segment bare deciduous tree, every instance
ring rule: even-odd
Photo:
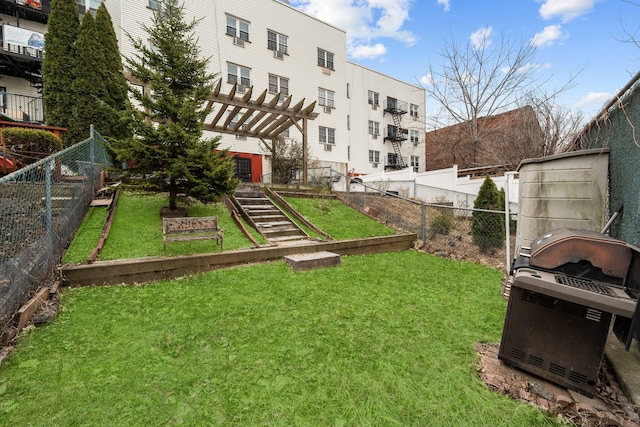
[[[518,164],[520,160],[533,154],[544,155],[551,146],[559,146],[563,132],[550,125],[565,127],[556,119],[571,117],[567,111],[553,104],[558,95],[573,86],[574,76],[570,77],[567,84],[547,95],[543,89],[551,77],[544,77],[535,61],[536,48],[529,40],[516,42],[510,41],[501,36],[498,43],[492,44],[490,28],[475,34],[463,49],[452,41],[446,43],[441,54],[443,62],[439,71],[430,66],[429,83],[424,86],[426,92],[440,107],[434,118],[437,127],[458,125],[456,144],[440,150],[448,151],[456,150],[452,157],[465,160],[461,167],[486,166],[490,164]],[[537,123],[526,121],[523,126],[532,126],[529,132],[512,132],[503,126],[509,125],[509,121],[490,126],[490,122],[498,115],[525,105],[529,105],[526,101],[536,102],[532,106],[539,117],[551,122],[541,124],[543,136]]]

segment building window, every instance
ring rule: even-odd
[[[331,108],[335,108],[334,101],[335,96],[335,92],[321,88],[319,88],[319,97],[318,104],[321,106],[329,107]]]
[[[148,7],[154,10],[160,10],[162,2],[162,0],[148,0]],[[81,3],[80,1],[77,3]]]
[[[410,116],[416,118],[418,117],[418,105],[412,104],[410,104]]]
[[[414,172],[418,172],[419,168],[419,156],[414,156],[412,155],[410,159],[411,161],[411,167],[413,168]]]
[[[379,104],[379,93],[372,91],[368,91],[368,104],[376,106],[380,105]]]
[[[247,68],[233,64],[228,63],[228,83],[238,83],[243,86],[251,86],[251,70]]]
[[[274,31],[268,30],[268,49],[285,54],[289,53],[288,52],[288,37],[284,35],[278,33]]]
[[[394,166],[396,166],[398,163],[398,155],[395,153],[388,153],[387,158],[387,165]]]
[[[349,100],[350,97],[350,85],[351,84],[347,83],[346,88],[346,95]]]
[[[369,162],[371,163],[375,163],[375,164],[379,163],[380,159],[380,153],[379,151],[369,150]]]
[[[415,130],[410,130],[410,141],[415,144],[418,144],[419,142],[419,131]]]
[[[333,53],[330,53],[319,48],[318,49],[318,66],[332,70],[334,70],[334,57]]]
[[[373,121],[370,120],[368,123],[369,134],[375,135],[379,135],[379,122]]]
[[[102,2],[102,0],[76,0],[78,8],[79,15],[84,15],[88,11],[94,15],[97,13],[97,10]],[[159,11],[162,0],[149,0],[148,7]]]
[[[290,128],[288,128],[282,132],[281,131],[280,136],[284,138],[289,138],[290,136]]]
[[[269,74],[269,93],[280,93],[280,95],[284,97],[289,96],[289,79],[277,75]]]
[[[319,142],[325,144],[335,144],[335,129],[333,128],[329,128],[321,126],[319,128]]]
[[[236,18],[231,16],[227,16],[226,20],[227,20],[226,34],[236,38],[249,42],[249,23]]]

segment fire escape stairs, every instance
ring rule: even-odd
[[[407,139],[404,135],[408,133],[408,130],[402,128],[401,123],[402,117],[406,112],[394,106],[394,107],[385,108],[384,113],[389,113],[392,115],[395,127],[395,134],[387,139],[391,142],[393,148],[396,155],[397,161],[396,166],[398,169],[402,169],[406,168],[406,164],[402,155],[401,146],[403,141]]]

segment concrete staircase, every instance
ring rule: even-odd
[[[243,213],[245,218],[262,235],[271,243],[279,245],[300,243],[309,241],[309,236],[286,216],[263,192],[259,187],[251,186],[242,186],[237,189],[233,199],[236,205]]]

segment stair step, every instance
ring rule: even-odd
[[[277,236],[275,237],[269,238],[270,241],[275,242],[286,242],[303,241],[307,241],[307,237],[305,235],[304,237],[300,236]]]
[[[267,204],[272,205],[271,200],[265,197],[236,197],[236,200],[242,204],[242,205],[249,204],[251,205],[256,204]]]
[[[266,237],[270,239],[270,236],[278,237],[287,236],[297,236],[301,238],[306,238],[306,236],[300,232],[300,230],[296,228],[288,228],[284,229],[273,229],[261,230],[262,234]]]
[[[291,221],[283,220],[285,221],[276,221],[260,222],[256,222],[256,226],[257,225],[264,228],[271,228],[282,227],[284,226],[292,228],[296,228]]]
[[[326,251],[321,251],[321,252],[302,254],[285,255],[284,259],[291,268],[295,271],[301,271],[314,269],[333,266],[337,266],[341,264],[341,258],[339,254]]]
[[[272,215],[268,215],[252,216],[253,221],[256,223],[263,223],[272,222],[285,221],[288,219],[285,215],[279,214],[274,214]]]

